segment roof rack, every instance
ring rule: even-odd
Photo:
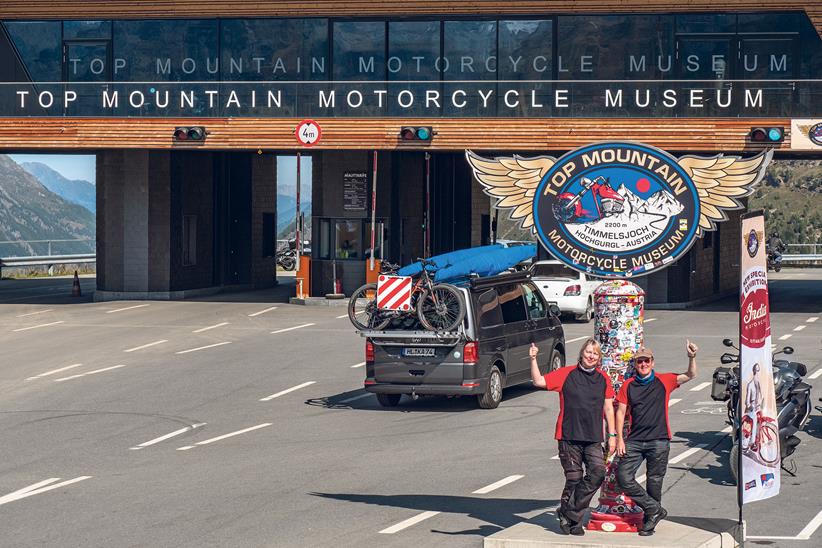
[[[507,282],[509,283],[529,281],[531,275],[528,270],[519,270],[521,271],[507,272],[492,276],[471,278],[470,283],[471,288],[475,289]]]

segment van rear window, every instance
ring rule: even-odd
[[[502,324],[503,321],[496,290],[491,289],[481,294],[478,299],[478,307],[479,323],[481,327],[489,327]]]

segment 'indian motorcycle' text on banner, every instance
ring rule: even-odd
[[[740,337],[741,397],[740,433],[742,460],[738,478],[742,482],[743,504],[772,497],[780,492],[780,452],[776,404],[772,368],[771,340],[764,232],[764,215],[759,212],[743,216],[742,225],[740,306]]]

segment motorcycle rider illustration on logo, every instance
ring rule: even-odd
[[[581,177],[582,190],[576,194],[566,192],[559,195],[556,203],[552,206],[554,215],[557,220],[564,223],[586,223],[595,222],[605,217],[618,214],[623,210],[625,198],[612,188],[605,177],[600,176],[593,179]],[[583,208],[581,200],[589,191],[593,194],[596,211],[590,211]]]

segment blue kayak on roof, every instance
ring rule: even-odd
[[[466,278],[472,274],[483,276],[490,276],[498,274],[525,260],[532,258],[536,255],[536,244],[522,245],[510,247],[504,247],[498,243],[494,245],[469,248],[434,256],[429,259],[438,266],[433,281],[442,282]],[[404,276],[415,276],[421,272],[422,266],[418,261],[400,269],[396,274]]]

